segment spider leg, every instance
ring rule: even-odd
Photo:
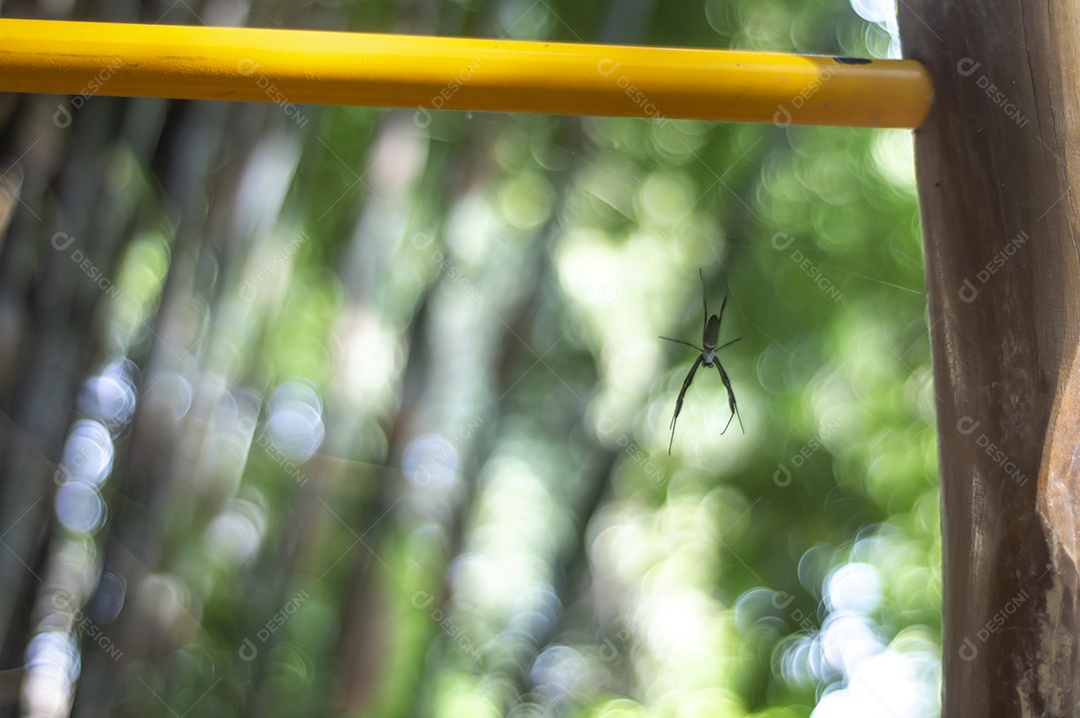
[[[703,356],[699,355],[684,381],[684,383],[677,399],[675,410],[670,426],[672,433],[669,443],[669,455],[671,451],[677,418],[681,410],[685,395],[691,384],[698,367],[703,363]]]
[[[703,323],[703,334],[707,324],[709,315],[708,311],[702,270],[699,267],[699,278],[701,285],[701,293],[702,297],[704,314]]]
[[[729,341],[722,345],[716,348],[714,351],[718,352],[722,349],[735,343],[741,339],[741,337]]]
[[[745,432],[738,410],[736,400],[729,377],[719,361],[714,362],[721,376],[722,381],[728,393],[729,399],[729,404],[732,414],[724,430],[720,433],[725,433],[729,427],[732,419],[738,417],[740,424],[740,429]]]
[[[725,294],[718,317],[721,323],[728,299],[728,286],[725,278]]]
[[[704,351],[702,348],[685,341],[678,339],[660,336],[659,338],[678,343],[688,346],[695,349],[699,352],[704,353]]]

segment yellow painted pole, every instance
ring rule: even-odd
[[[733,51],[654,48],[288,30],[147,25],[0,19],[0,91],[273,102],[285,106],[296,103],[409,107],[422,114],[437,109],[675,118],[768,123],[917,128],[929,110],[933,92],[928,74],[918,62],[907,60],[873,60]]]

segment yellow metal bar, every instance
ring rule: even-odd
[[[652,48],[267,29],[145,25],[0,19],[0,91],[258,101],[286,105],[298,103],[411,107],[422,113],[438,109],[676,118],[772,123],[917,128],[929,110],[933,90],[927,73],[917,61],[875,60],[712,50]]]

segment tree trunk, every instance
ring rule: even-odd
[[[1047,1],[982,3],[971,0],[918,0],[900,3],[900,28],[906,56],[925,62],[935,83],[935,105],[916,138],[919,193],[923,216],[937,402],[942,499],[944,607],[942,716],[1080,716],[1080,643],[1077,639],[1077,552],[1080,547],[1080,467],[1073,464],[1080,441],[1080,367],[1076,363],[1080,271],[1077,191],[1069,187],[1077,172],[1076,88],[1080,86],[1075,28],[1080,21],[1080,7]]]

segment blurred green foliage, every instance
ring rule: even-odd
[[[178,253],[178,219],[156,205],[122,254],[115,277],[126,300],[109,309],[104,347],[140,367],[143,403],[185,382],[194,397],[173,426],[180,466],[165,503],[151,506],[121,487],[110,499],[111,531],[81,538],[106,553],[137,517],[160,531],[160,555],[143,577],[127,576],[130,600],[150,613],[130,624],[162,631],[154,650],[129,650],[116,711],[141,714],[446,716],[733,716],[936,715],[941,592],[933,397],[910,133],[896,131],[733,125],[698,122],[432,112],[427,125],[408,111],[308,107],[309,129],[266,130],[261,143],[287,179],[276,207],[253,199],[245,236]],[[634,43],[856,55],[883,54],[890,36],[841,3],[746,0],[631,4],[645,18],[620,18],[617,3],[478,1],[445,4],[441,32],[581,42],[641,26]],[[739,401],[745,434],[728,422],[727,394],[715,372],[699,370],[668,455],[670,412],[695,352],[657,339],[661,335],[701,341],[700,266],[711,312],[729,295],[720,340],[742,338],[720,354]],[[117,149],[118,189],[132,206],[154,204],[148,169]],[[397,31],[396,3],[364,3],[352,11],[355,30]],[[120,456],[148,437],[139,431],[116,440]],[[242,185],[273,193],[236,167]]]

